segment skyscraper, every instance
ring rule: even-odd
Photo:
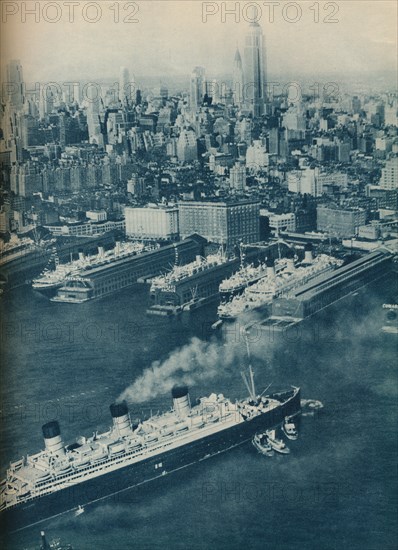
[[[266,98],[266,56],[263,32],[260,26],[257,22],[252,22],[247,33],[245,38],[244,61],[244,95],[243,99],[247,106],[254,116],[259,116],[263,114],[264,110],[264,105]]]
[[[104,147],[104,142],[103,135],[101,130],[100,107],[100,97],[96,95],[98,91],[94,91],[90,86],[87,91],[88,106],[87,107],[87,121],[89,136],[89,142],[92,144],[96,144],[100,147]]]
[[[243,70],[242,61],[239,49],[237,49],[235,55],[233,67],[233,76],[232,89],[234,104],[238,106],[241,106],[243,98],[243,94],[244,78]]]
[[[54,96],[52,91],[49,86],[40,87],[39,108],[39,113],[40,119],[44,120],[53,111],[54,105]]]
[[[7,94],[10,105],[12,107],[17,111],[22,109],[24,105],[25,99],[25,94],[22,68],[21,64],[19,60],[11,60],[7,66],[7,72],[6,70],[7,78]]]
[[[195,67],[191,75],[190,84],[190,108],[192,112],[196,112],[198,108],[202,105],[204,93],[205,83],[205,69],[202,67]]]
[[[130,78],[130,74],[128,69],[124,67],[120,67],[119,92],[119,98],[122,104],[126,105],[129,103],[134,102],[135,96],[136,90],[135,92],[135,87],[134,76]]]

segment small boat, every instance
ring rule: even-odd
[[[78,507],[75,512],[75,516],[78,516],[84,513],[85,511],[84,507],[80,505],[78,505]]]
[[[256,434],[253,439],[252,442],[253,446],[262,454],[269,457],[274,455],[274,452],[268,440],[268,438],[266,434]]]
[[[271,430],[273,431],[267,431],[266,433],[268,440],[269,443],[273,450],[274,450],[279,453],[284,454],[289,454],[290,450],[286,445],[283,440],[277,439],[276,437],[275,430]]]
[[[286,437],[291,440],[297,440],[298,438],[298,432],[294,423],[289,417],[286,417],[284,422],[282,426],[282,430]]]

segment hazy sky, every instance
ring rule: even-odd
[[[22,3],[3,0],[2,34],[1,43],[3,63],[12,58],[21,59],[26,81],[60,80],[64,79],[117,77],[120,65],[125,65],[137,75],[189,74],[195,65],[204,66],[209,74],[230,73],[235,49],[238,43],[242,49],[244,33],[249,23],[243,19],[243,13],[252,16],[252,12],[245,11],[249,2],[240,2],[240,23],[232,16],[226,16],[226,21],[222,22],[222,5],[232,8],[236,2],[168,1],[138,1],[137,23],[122,22],[134,10],[134,3],[119,0],[120,21],[115,23],[115,0],[110,2],[102,0],[96,2],[76,1],[74,21],[69,23],[69,8],[64,5],[65,0],[36,2],[42,8],[47,4],[47,13],[40,12],[36,23],[33,15],[26,15],[26,22],[22,21]],[[262,8],[260,22],[266,37],[268,68],[270,73],[290,72],[301,73],[360,71],[366,73],[378,70],[397,70],[397,3],[393,0],[342,0],[329,3],[329,8],[325,11],[326,2],[318,1],[320,22],[314,23],[313,0],[296,2],[302,10],[300,17],[293,6],[285,13],[292,19],[297,16],[299,20],[295,23],[286,22],[281,13],[286,0],[279,0],[280,5],[275,7],[275,21],[270,23],[268,11],[262,1],[256,4]],[[219,10],[204,22],[202,12],[207,7],[208,12]],[[7,25],[5,10],[12,11],[18,8],[18,13],[8,16]],[[339,22],[327,23],[322,20],[329,15]],[[62,16],[59,22],[46,22],[45,17],[53,20],[58,16]],[[91,23],[83,19],[94,19],[97,14],[99,21]],[[338,7],[338,13],[332,16],[333,5]],[[32,7],[35,2],[29,1],[25,5]],[[102,13],[97,12],[95,4],[100,6]]]

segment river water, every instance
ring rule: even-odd
[[[8,537],[6,549],[40,548],[40,530],[44,528],[50,541],[58,538],[79,550],[166,549],[219,550],[249,549],[308,550],[394,550],[397,546],[397,439],[396,432],[397,394],[396,371],[397,337],[381,333],[383,292],[364,291],[349,302],[343,303],[289,334],[262,333],[253,327],[250,347],[258,390],[272,383],[271,390],[301,385],[303,398],[321,399],[325,409],[302,419],[299,440],[289,443],[292,452],[287,456],[261,457],[249,444],[114,498],[86,508],[85,513],[77,517],[67,514]],[[216,334],[209,327],[216,317],[214,304],[174,319],[147,316],[148,293],[146,288],[127,289],[107,298],[78,305],[52,303],[27,287],[20,287],[1,297],[1,335],[2,345],[1,424],[2,474],[10,461],[42,449],[41,425],[55,417],[59,420],[64,441],[69,443],[79,435],[91,435],[95,429],[104,431],[112,424],[108,405],[120,396],[128,397],[132,416],[143,417],[171,407],[170,386],[181,379],[190,383],[191,400],[216,391],[234,399],[246,395],[240,372],[247,364],[246,347],[240,324],[223,326]]]

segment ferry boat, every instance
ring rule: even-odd
[[[93,290],[90,279],[86,279],[77,274],[75,275],[72,274],[66,278],[65,282],[59,289],[56,295],[49,299],[52,301],[57,302],[79,304],[91,300],[93,296]]]
[[[117,242],[113,249],[105,251],[103,247],[98,247],[98,251],[96,255],[86,256],[80,252],[78,259],[64,264],[59,263],[58,256],[55,251],[50,259],[49,264],[39,276],[32,281],[32,288],[46,295],[54,296],[57,290],[60,288],[72,278],[81,276],[86,271],[92,268],[111,264],[117,260],[141,253],[145,249],[145,245],[140,242],[128,242]],[[54,265],[53,269],[49,266]]]
[[[230,302],[220,305],[218,309],[218,315],[220,319],[226,320],[233,319],[246,312],[270,306],[274,298],[287,294],[292,290],[301,286],[320,275],[335,269],[343,264],[343,261],[328,255],[322,254],[309,261],[308,256],[303,262],[296,264],[294,259],[291,255],[283,261],[276,261],[274,269],[271,265],[266,277],[251,286],[245,289],[242,295],[234,297]]]
[[[300,389],[295,387],[261,396],[255,394],[254,385],[245,380],[250,393],[249,397],[234,402],[220,394],[212,394],[197,400],[197,404],[192,407],[187,386],[177,386],[172,389],[173,407],[167,412],[133,423],[130,418],[128,406],[125,401],[114,403],[109,407],[114,425],[104,433],[95,432],[91,437],[79,436],[75,442],[65,445],[62,438],[59,423],[55,420],[47,423],[42,427],[45,449],[12,462],[1,485],[0,500],[0,521],[5,529],[10,532],[25,528],[66,512],[73,512],[92,503],[181,469],[250,441],[257,432],[275,429],[282,424],[285,418],[300,413]]]

